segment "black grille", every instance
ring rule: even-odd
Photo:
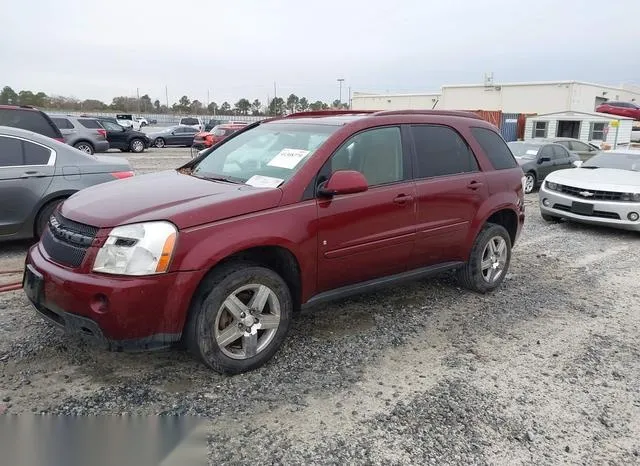
[[[623,201],[622,197],[623,193],[617,192],[603,191],[579,188],[565,185],[559,185],[558,188],[559,191],[568,195],[584,199],[596,200],[611,201]],[[586,195],[580,193],[591,193]]]
[[[591,215],[579,214],[580,215],[588,217],[596,217],[610,219],[615,219],[619,220],[620,216],[617,213],[611,212],[600,211],[594,210]],[[568,206],[560,204],[554,204],[553,207],[555,209],[564,211],[571,212],[571,206]]]
[[[98,230],[98,228],[69,220],[62,216],[59,212],[55,212],[50,219],[48,227],[43,233],[41,240],[43,247],[52,260],[71,267],[79,267],[83,260],[87,249],[92,243]]]

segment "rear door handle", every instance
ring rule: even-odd
[[[44,173],[39,172],[35,171],[30,171],[23,173],[21,176],[21,178],[28,178],[41,177],[45,177],[48,176]]]
[[[483,186],[484,184],[481,182],[475,181],[471,181],[467,186],[467,188],[472,190],[476,190]]]
[[[393,202],[397,204],[403,205],[413,200],[413,197],[409,195],[401,194],[394,198]]]

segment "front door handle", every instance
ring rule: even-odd
[[[481,182],[475,181],[471,181],[467,186],[467,188],[472,190],[476,190],[483,186],[484,184]]]
[[[413,200],[413,197],[410,195],[400,194],[394,198],[393,202],[397,204],[403,205]]]

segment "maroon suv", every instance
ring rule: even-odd
[[[509,267],[511,250],[524,222],[522,171],[495,127],[467,112],[421,111],[354,112],[338,111],[298,114],[251,124],[179,169],[120,180],[119,184],[93,186],[70,197],[49,220],[49,241],[32,246],[26,260],[24,291],[40,314],[69,331],[96,339],[112,350],[160,347],[182,342],[210,367],[220,372],[237,373],[259,367],[272,357],[285,339],[293,314],[302,307],[455,268],[464,287],[479,292],[491,291],[501,284]]]

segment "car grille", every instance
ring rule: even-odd
[[[99,228],[75,222],[65,218],[59,212],[55,212],[49,220],[48,227],[43,233],[41,240],[43,247],[51,259],[63,265],[76,268],[80,266],[85,256],[86,251],[93,241]]]
[[[622,197],[623,193],[617,192],[604,191],[585,189],[571,186],[563,185],[559,185],[557,190],[565,194],[583,199],[595,200],[608,201],[622,201]],[[580,193],[587,193],[587,192],[593,195],[584,195]]]
[[[594,210],[592,214],[593,215],[589,215],[579,214],[586,217],[595,217],[609,219],[614,219],[619,220],[620,218],[619,214],[612,212],[600,211]],[[555,209],[564,211],[571,212],[571,206],[568,206],[560,204],[554,204],[553,207]]]

